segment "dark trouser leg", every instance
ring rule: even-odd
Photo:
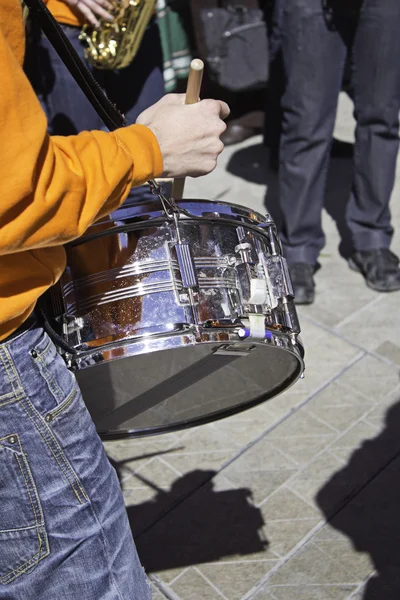
[[[77,133],[83,130],[106,129],[101,120],[46,37],[42,36],[40,41],[39,58],[35,65],[39,72],[39,77],[35,76],[35,81],[40,81],[38,92],[44,105],[48,117],[50,132],[57,135],[65,135]],[[93,75],[108,96],[125,115],[128,124],[134,123],[141,112],[159,100],[164,94],[161,47],[156,23],[152,22],[146,32],[138,52],[131,64],[126,68],[116,71],[92,69]],[[84,49],[78,38],[80,31],[79,27],[63,26],[64,32],[80,57],[84,60]]]
[[[286,82],[286,88],[282,99],[283,121],[280,150],[280,205],[282,217],[281,237],[288,263],[303,262],[314,264],[324,244],[324,236],[321,226],[321,216],[324,199],[327,167],[338,98],[346,54],[346,45],[337,31],[330,31],[326,26],[320,0],[287,0],[282,26],[282,50]]]
[[[128,67],[117,71],[111,71],[104,73],[104,84],[106,93],[110,99],[124,114],[128,124],[133,124],[141,112],[158,101],[165,93],[163,74],[163,62],[160,37],[157,24],[153,20],[148,27],[135,58]],[[130,200],[154,200],[155,196],[151,192],[149,186],[142,186],[131,189],[129,196]],[[95,77],[103,75],[98,71],[94,72]]]
[[[39,47],[31,50],[39,52],[39,58],[36,62],[36,72],[32,77],[36,82],[35,87],[47,115],[51,135],[72,135],[84,130],[106,129],[104,124],[71,75],[46,37],[42,35]],[[147,29],[138,52],[131,64],[126,68],[116,71],[92,69],[93,75],[108,96],[125,115],[128,124],[134,123],[141,112],[159,100],[164,94],[161,47],[157,25],[153,21]],[[79,27],[63,26],[64,31],[80,57],[84,60],[84,49],[78,38],[80,31]],[[135,200],[155,199],[147,185],[131,189],[130,197]]]
[[[160,99],[165,93],[163,74],[163,62],[160,37],[157,24],[153,20],[149,25],[136,55],[128,67],[115,71],[108,71],[104,73],[104,84],[107,95],[125,115],[128,124],[135,123],[140,113]],[[96,78],[102,73],[96,70],[94,74]]]
[[[30,52],[37,52],[38,58],[35,64],[37,72],[35,79],[38,88],[34,87],[41,100],[48,119],[49,131],[52,135],[74,135],[83,130],[91,130],[104,128],[102,121],[88,100],[47,38],[42,33],[37,47],[32,48]],[[80,28],[67,26],[63,26],[64,33],[83,60],[83,48],[78,39]],[[104,85],[100,79],[100,85]]]
[[[394,183],[396,162],[399,142],[398,138],[400,101],[400,3],[396,0],[365,0],[355,38],[353,51],[354,67],[354,91],[355,115],[357,122],[354,164],[354,182],[346,216],[355,249],[360,251],[389,247],[393,231],[390,222],[389,202]]]

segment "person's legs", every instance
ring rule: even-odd
[[[106,458],[103,447],[85,406],[73,375],[69,372],[54,345],[40,327],[34,327],[13,340],[0,344],[0,557],[0,600],[23,600],[33,597],[42,600],[151,600],[151,591],[136,552],[116,473]]]
[[[35,62],[34,87],[41,101],[47,116],[50,133],[54,135],[73,135],[85,130],[105,129],[104,124],[96,112],[47,38],[42,33],[30,51],[37,52],[38,56]],[[61,27],[80,57],[84,59],[84,48],[78,39],[80,28],[62,25]],[[103,88],[104,71],[96,73],[96,79]]]
[[[390,221],[389,202],[394,183],[397,156],[399,144],[400,79],[399,59],[400,55],[400,3],[396,0],[364,0],[353,48],[353,80],[355,116],[357,122],[354,158],[354,183],[347,212],[347,220],[356,250],[369,250],[374,248],[389,247],[393,232]]]
[[[124,69],[102,73],[97,70],[93,71],[96,78],[104,75],[104,87],[108,97],[124,114],[128,124],[134,123],[141,112],[158,101],[165,93],[163,73],[163,62],[161,44],[157,22],[153,19],[149,24],[137,53],[130,65]],[[133,200],[147,200],[155,199],[148,186],[142,186],[138,188],[132,188],[129,197]]]
[[[104,75],[104,86],[106,94],[125,116],[128,124],[135,123],[139,114],[159,100],[165,93],[163,74],[163,62],[161,44],[157,23],[153,18],[148,27],[136,55],[130,65],[123,69],[112,71],[105,71],[94,70],[94,75],[96,79]]]
[[[285,74],[285,89],[282,99],[283,118],[280,149],[280,203],[282,222],[280,233],[285,255],[289,264],[304,263],[314,266],[325,240],[321,225],[321,216],[325,192],[327,168],[338,99],[347,49],[338,31],[327,29],[321,0],[287,0],[282,20],[282,52]]]
[[[400,3],[396,0],[364,0],[353,48],[354,71],[353,78],[355,117],[357,122],[354,161],[354,180],[346,217],[353,241],[356,263],[367,279],[367,283],[382,292],[400,288],[400,274],[396,258],[388,252],[393,232],[390,219],[389,202],[394,184],[399,141],[400,79],[399,58],[400,54]]]
[[[95,69],[84,60],[84,47],[79,40],[80,28],[63,25],[61,27],[81,59],[85,62],[95,78],[109,98],[126,117],[127,124],[135,123],[138,115],[144,110],[159,100],[165,93],[162,64],[162,52],[157,24],[153,19],[148,27],[136,56],[130,65],[124,69],[112,71]],[[50,133],[57,135],[72,135],[84,130],[100,129],[106,131],[106,127],[46,37],[42,34],[33,44],[31,51],[39,53],[37,59],[31,62],[30,77],[47,115]],[[146,200],[154,198],[147,185],[131,189],[130,198],[136,200]]]

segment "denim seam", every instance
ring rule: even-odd
[[[75,398],[78,393],[78,389],[77,384],[75,384],[71,392],[65,400],[55,409],[47,413],[46,416],[49,415],[54,419],[58,417],[63,412],[67,409]]]
[[[13,362],[7,348],[3,347],[2,349],[0,346],[0,359],[7,374],[10,383],[12,387],[13,392],[10,393],[14,395],[15,400],[22,399],[24,392],[22,385],[20,385],[20,381],[18,373],[14,367]],[[14,378],[12,377],[10,371],[10,367],[13,372]],[[15,380],[17,382],[18,388],[16,390]],[[4,352],[5,358],[3,355]]]
[[[36,506],[33,501],[31,494],[31,488],[35,489],[35,485],[33,480],[33,476],[27,460],[27,458],[22,448],[20,438],[18,434],[11,434],[11,436],[15,437],[18,443],[18,447],[22,457],[23,461],[25,467],[28,472],[30,483],[27,481],[26,476],[21,464],[20,459],[17,453],[13,453],[16,459],[28,493],[30,502],[32,506],[36,527],[44,525],[44,519],[42,511],[39,509],[41,519],[39,524],[37,516],[37,510],[39,502],[37,491],[37,489],[35,494]],[[0,438],[0,442],[10,439],[10,435]]]
[[[5,399],[4,403],[3,401],[0,401],[0,408],[5,405],[6,405],[10,404],[14,402],[18,402],[21,398],[20,397],[16,397],[14,393],[10,392],[10,393],[5,395],[1,397],[1,400]],[[9,399],[5,400],[7,399],[5,398],[11,398]]]
[[[84,499],[89,502],[89,499],[83,489],[76,474],[64,455],[59,444],[51,430],[47,425],[47,423],[44,424],[45,431],[43,431],[43,421],[41,416],[37,412],[28,399],[26,401],[22,401],[21,404],[28,416],[34,423],[42,438],[59,467],[66,478],[72,489],[80,504],[84,504],[79,492],[80,491]],[[42,426],[40,427],[37,422],[37,418]],[[76,490],[75,483],[78,488]]]
[[[35,526],[28,527],[36,530],[39,542],[39,550],[35,555],[21,565],[0,578],[1,583],[8,584],[21,574],[25,572],[44,558],[49,555],[50,551],[44,525],[44,519],[36,486],[34,482],[32,473],[26,456],[23,451],[20,439],[18,434],[12,434],[16,437],[23,462],[29,476],[29,482],[20,461],[20,457],[15,453],[14,455],[17,461],[30,501],[35,522]],[[32,497],[32,490],[35,496],[35,503]],[[43,554],[43,542],[45,542],[45,551]],[[9,439],[8,435],[0,440]],[[37,511],[39,512],[40,520],[38,520]],[[19,528],[19,530],[25,530],[28,528]]]
[[[52,342],[50,340],[48,346],[44,349],[42,353],[38,353],[38,360],[40,364],[39,368],[41,369],[42,374],[49,386],[50,390],[57,401],[59,401],[62,399],[63,393],[60,387],[55,380],[50,371],[47,367],[45,363],[44,357],[48,354],[52,346]]]
[[[40,547],[38,552],[30,559],[24,563],[19,567],[15,569],[6,575],[0,577],[0,583],[4,584],[8,584],[10,583],[19,576],[28,571],[34,566],[38,564],[42,559],[49,555],[50,552],[47,540],[47,536],[45,534],[44,536],[46,543],[46,550],[44,554],[42,551],[43,540],[40,533],[45,533],[42,531],[37,531],[39,540]]]
[[[113,574],[112,567],[109,558],[109,554],[107,545],[107,541],[103,526],[99,518],[98,517],[97,512],[95,506],[90,505],[91,510],[95,519],[100,530],[103,544],[103,549],[106,561],[108,566],[109,572],[109,576],[117,591],[118,597],[122,600],[124,600],[119,588],[118,583]]]
[[[30,487],[29,485],[29,481],[27,481],[26,476],[22,467],[19,456],[17,454],[16,457],[17,461],[26,485],[32,507],[34,513],[35,521],[37,526],[42,526],[44,523],[44,519],[43,514],[41,510],[39,510],[40,522],[37,515],[38,504],[38,500],[37,493],[35,499],[36,505],[34,502],[31,493],[31,487],[35,487],[33,483],[33,477],[26,458],[22,450],[21,444],[18,436],[17,435],[18,442],[22,456],[22,459],[25,467],[28,471],[30,482]]]
[[[7,361],[2,360],[8,375],[15,394],[16,396],[21,397],[23,396],[23,389],[18,372],[15,366],[8,349],[4,347],[4,353],[6,356]],[[15,378],[11,378],[9,374],[9,370],[10,368]],[[18,391],[14,386],[14,382],[16,382],[18,387]]]
[[[32,525],[32,526],[23,527],[10,529],[5,529],[0,531],[0,535],[4,533],[10,533],[22,531],[27,531],[35,529],[36,531],[37,527],[36,525]]]
[[[84,491],[76,475],[70,466],[65,457],[63,457],[62,451],[60,448],[61,456],[66,462],[67,466],[73,475],[78,486],[82,493],[83,497],[87,500],[90,509],[94,517],[101,532],[105,557],[108,565],[110,576],[114,585],[116,588],[119,598],[122,600],[122,596],[117,583],[113,575],[108,552],[106,539],[103,527],[97,515],[95,508],[91,503],[90,500]],[[77,491],[60,464],[50,445],[46,439],[45,435],[35,422],[34,416],[38,416],[40,424],[42,423],[41,416],[35,415],[36,411],[35,409],[28,400],[26,403],[30,411],[33,411],[33,416],[29,417],[34,421],[35,425],[47,446],[48,446],[51,452],[71,486],[81,505],[82,501]],[[54,443],[58,448],[58,443],[46,422],[46,430],[53,439]],[[24,406],[25,402],[22,402],[23,409],[27,412],[27,407]]]
[[[66,478],[79,502],[82,505],[84,501],[91,502],[80,483],[76,474],[69,463],[53,433],[43,418],[36,410],[25,393],[11,356],[6,348],[0,349],[0,358],[8,374],[10,367],[15,374],[15,378],[18,383],[18,390],[20,393],[19,400],[24,411],[34,424],[60,469]],[[4,360],[1,353],[2,349],[7,356],[7,361]],[[15,389],[13,381],[9,378],[14,389]]]
[[[26,477],[21,464],[20,459],[17,454],[16,456],[16,460],[17,460],[20,471],[24,480],[25,486],[27,490],[29,498],[29,500],[31,504],[34,517],[36,526],[36,530],[39,526],[39,522],[37,516],[36,508],[32,498],[31,491],[29,488],[29,485]],[[40,523],[41,526],[44,523]]]

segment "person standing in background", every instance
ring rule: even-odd
[[[313,303],[315,291],[314,275],[319,254],[325,242],[321,219],[329,158],[338,99],[347,57],[351,56],[356,126],[352,190],[346,211],[346,221],[352,240],[353,252],[349,259],[349,266],[363,274],[368,286],[377,291],[386,292],[400,289],[399,260],[389,249],[393,233],[389,208],[389,202],[394,183],[399,140],[400,80],[400,3],[396,0],[276,0],[275,12],[284,72],[284,90],[281,101],[283,119],[280,143],[279,187],[280,235],[292,277],[297,304]]]
[[[159,32],[155,17],[151,19],[136,55],[128,67],[116,70],[96,69],[84,58],[84,44],[78,39],[85,22],[94,27],[99,27],[100,19],[112,21],[112,3],[107,0],[46,0],[47,7],[58,22],[76,51],[91,71],[94,77],[108,97],[126,117],[127,124],[134,124],[139,114],[159,100],[165,93],[163,70],[163,58]],[[104,124],[45,35],[33,27],[28,38],[25,69],[46,113],[51,135],[73,135],[85,130],[105,129]],[[150,198],[153,196],[146,185],[132,190],[131,197],[138,199]]]
[[[157,21],[160,34],[164,65],[164,78],[165,88],[167,93],[173,92],[185,87],[189,73],[193,50],[194,47],[190,8],[186,0],[157,0]]]
[[[210,77],[206,67],[204,75],[203,97],[212,97],[216,95],[226,101],[231,109],[226,131],[221,138],[225,145],[232,145],[243,141],[263,132],[266,96],[264,88],[244,90],[239,92],[229,90]],[[272,0],[190,0],[195,44],[200,57],[207,62],[208,50],[206,42],[205,25],[200,14],[221,7],[230,9],[240,7],[244,10],[259,9],[266,13]],[[268,57],[256,57],[260,60],[268,60]]]

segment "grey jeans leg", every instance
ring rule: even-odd
[[[280,203],[282,222],[280,234],[288,263],[299,262],[315,263],[325,241],[321,225],[321,218],[326,182],[326,174],[338,99],[347,49],[344,41],[338,31],[329,29],[325,20],[321,0],[286,0],[282,24],[282,51],[285,71],[286,87],[282,100],[283,118],[280,152]]]
[[[394,185],[396,162],[399,142],[400,78],[400,5],[399,0],[365,0],[355,38],[353,50],[354,70],[353,84],[354,88],[355,116],[357,120],[353,186],[347,209],[346,220],[351,233],[354,246],[358,250],[366,250],[382,247],[389,247],[393,232],[390,220],[389,201]]]

